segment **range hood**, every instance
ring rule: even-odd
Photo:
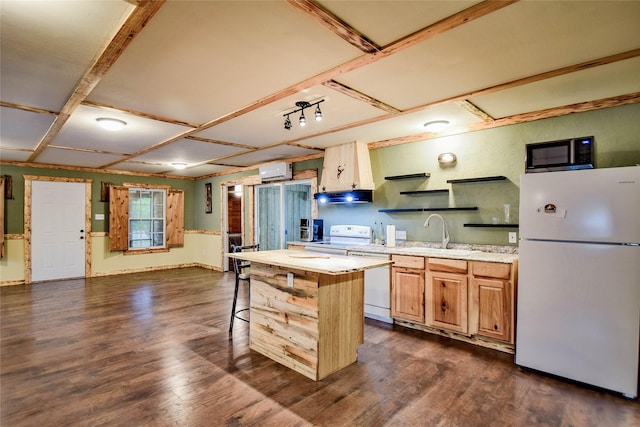
[[[334,203],[368,203],[373,201],[373,191],[375,187],[373,180],[368,147],[366,143],[358,141],[327,148],[325,152],[320,188],[320,192],[314,194],[314,198],[322,204]]]

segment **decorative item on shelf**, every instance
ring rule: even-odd
[[[504,213],[504,222],[505,224],[509,224],[510,223],[511,215],[511,208],[510,204],[505,204],[503,205]]]
[[[445,152],[447,153],[441,153],[438,157],[438,162],[441,168],[442,167],[454,167],[457,161],[457,157],[454,153],[450,152]]]
[[[316,107],[314,115],[316,121],[321,121],[323,117],[319,104],[325,101],[323,99],[312,103],[305,101],[299,101],[295,103],[298,108],[282,115],[285,117],[284,126],[284,130],[291,130],[292,124],[289,116],[298,112],[302,112],[299,118],[299,125],[303,128],[306,124],[306,118],[303,111],[307,108],[310,108],[315,105]]]
[[[128,124],[124,121],[119,119],[112,118],[102,117],[96,119],[97,123],[103,128],[107,130],[113,131],[117,131],[122,129]]]

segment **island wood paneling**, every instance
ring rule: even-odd
[[[332,275],[285,268],[253,262],[251,271],[250,348],[314,380],[319,380],[356,361],[358,346],[363,343],[364,331],[364,272]],[[288,286],[287,273],[294,273],[293,287]]]

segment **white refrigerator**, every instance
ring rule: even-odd
[[[521,177],[519,218],[520,234],[515,361],[518,365],[621,393],[630,398],[637,397],[640,332],[640,167],[615,168],[526,174]]]

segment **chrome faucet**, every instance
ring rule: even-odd
[[[447,230],[446,224],[444,219],[441,215],[437,214],[431,214],[426,220],[423,227],[427,228],[432,217],[436,217],[440,219],[442,222],[443,227],[442,228],[442,245],[443,249],[447,249],[447,246],[449,242],[450,238],[449,234]]]

